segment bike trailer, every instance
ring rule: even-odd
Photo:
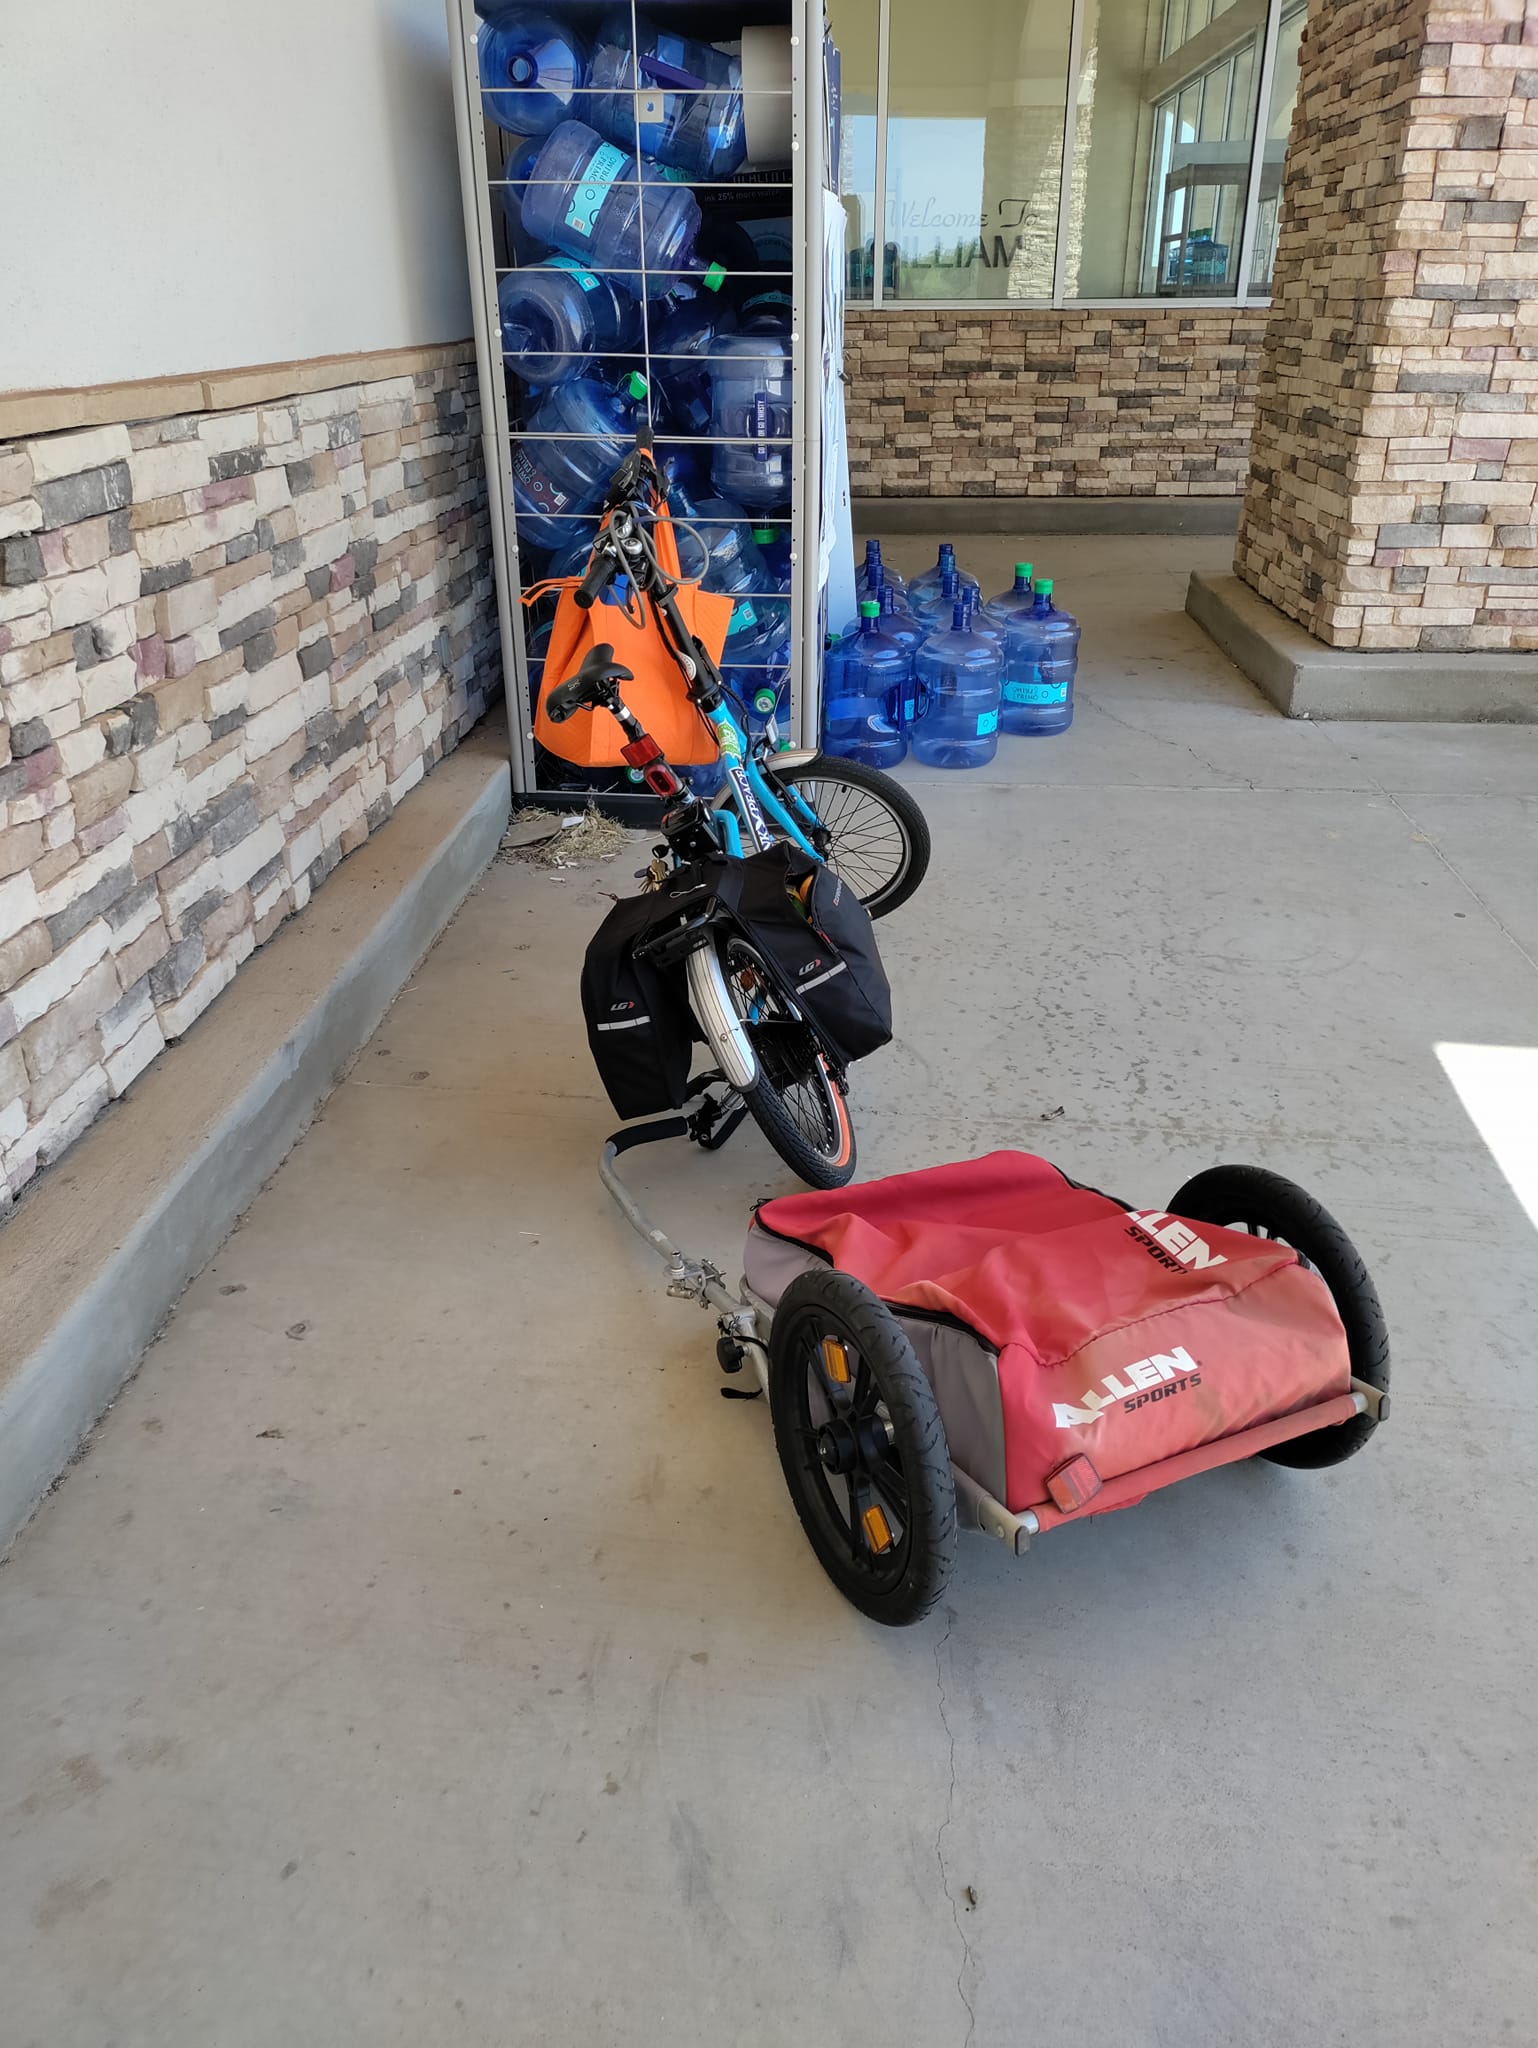
[[[1244,1432],[1251,1452],[1352,1414],[1352,1363],[1340,1309],[1320,1273],[1286,1242],[1158,1211],[1132,1211],[1029,1153],[1004,1151],[825,1193],[789,1195],[760,1205],[748,1235],[744,1280],[751,1293],[772,1306],[802,1273],[833,1268],[864,1283],[896,1317],[933,1389],[956,1474],[1038,1528],[1074,1514],[1130,1505],[1155,1487],[1227,1459],[1218,1446]]]

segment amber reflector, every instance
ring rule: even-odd
[[[842,1341],[832,1336],[822,1339],[821,1350],[824,1365],[828,1378],[834,1383],[841,1386],[848,1385],[852,1377],[847,1350]]]

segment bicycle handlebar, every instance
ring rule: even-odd
[[[591,609],[602,593],[614,580],[619,570],[619,563],[611,547],[601,543],[596,550],[581,584],[574,593],[575,604],[582,609]]]

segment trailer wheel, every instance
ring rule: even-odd
[[[1167,1206],[1172,1215],[1273,1239],[1293,1249],[1318,1272],[1333,1296],[1346,1331],[1352,1376],[1384,1394],[1389,1386],[1390,1351],[1387,1327],[1376,1290],[1359,1253],[1341,1226],[1319,1202],[1284,1177],[1254,1166],[1224,1165],[1200,1173],[1180,1188]],[[1362,1415],[1274,1446],[1258,1455],[1278,1464],[1298,1469],[1320,1469],[1338,1463],[1360,1451],[1379,1425],[1372,1415]]]
[[[954,1482],[944,1430],[929,1381],[894,1316],[863,1283],[833,1270],[800,1275],[779,1299],[770,1334],[769,1394],[778,1452],[789,1491],[809,1542],[833,1583],[863,1614],[890,1627],[912,1624],[929,1611],[943,1592],[954,1560],[956,1533]]]

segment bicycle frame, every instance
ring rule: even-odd
[[[823,858],[809,836],[819,825],[815,812],[790,788],[784,794],[801,814],[806,830],[771,787],[752,744],[725,703],[706,715],[716,734],[727,779],[727,789],[714,805],[729,855],[742,855],[744,826],[757,850],[763,850],[776,843],[771,823],[814,859]],[[735,805],[735,811],[721,807],[727,794]]]

